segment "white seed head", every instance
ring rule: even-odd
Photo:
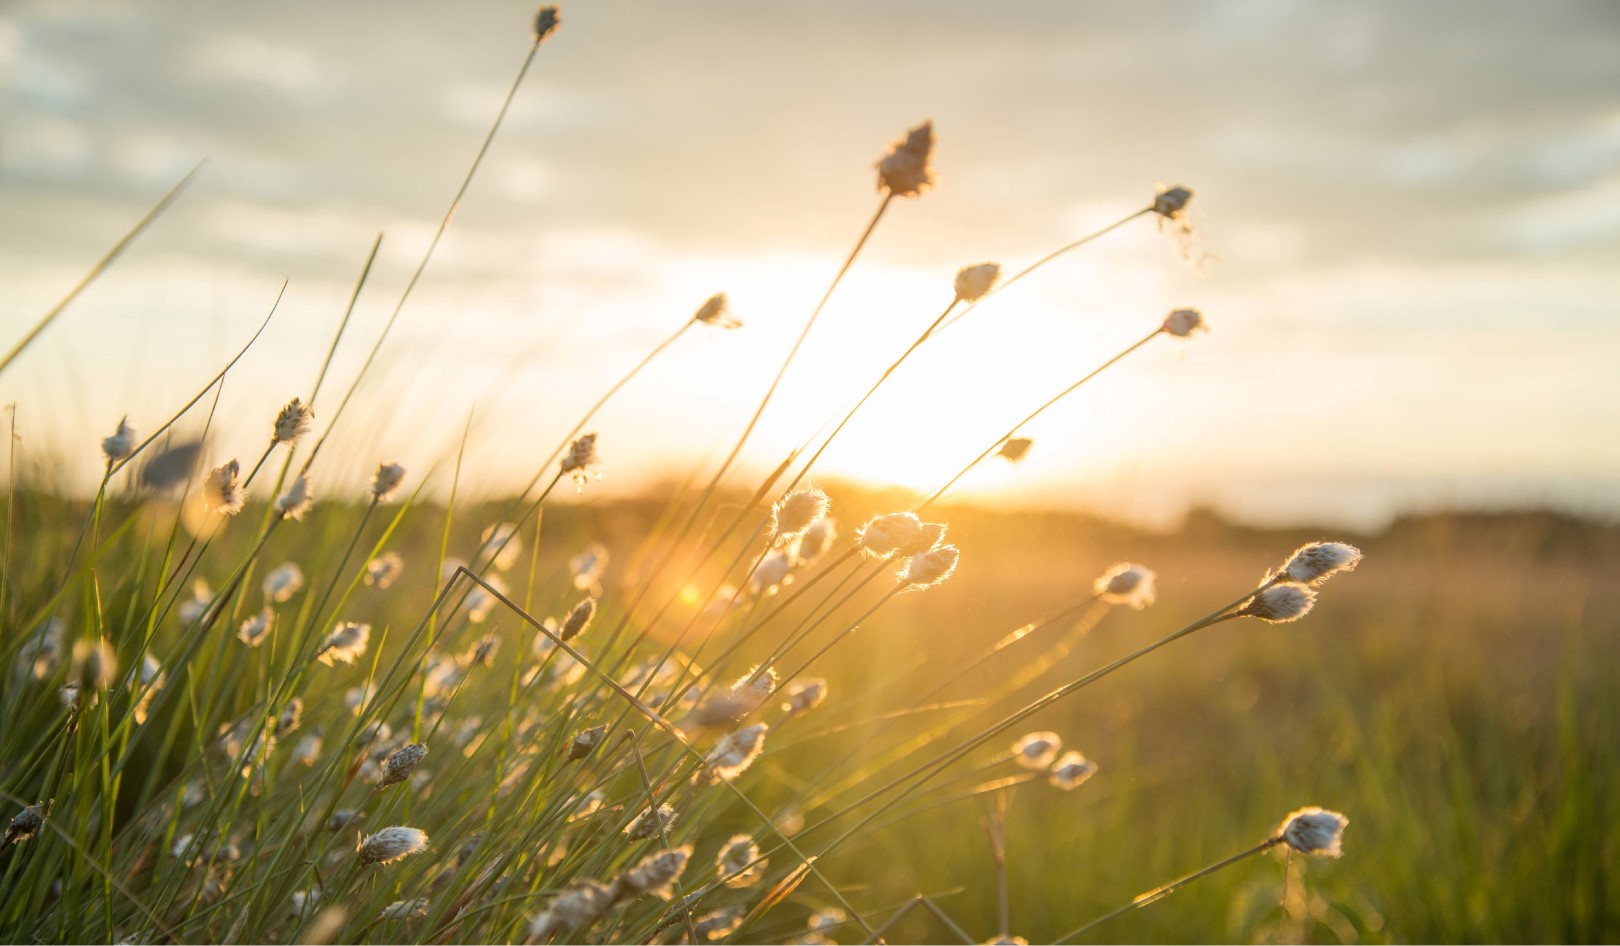
[[[954,287],[957,297],[963,301],[974,302],[988,294],[999,278],[1001,269],[998,263],[989,262],[963,267],[955,276]]]
[[[959,551],[954,545],[944,545],[913,555],[909,560],[901,576],[901,580],[910,588],[917,589],[929,588],[939,585],[953,574],[959,559]]]
[[[294,891],[291,895],[290,900],[289,915],[296,917],[303,917],[319,902],[319,891],[311,889]]]
[[[597,586],[610,558],[608,550],[599,543],[593,543],[582,552],[570,559],[570,569],[574,587],[578,590],[590,590]]]
[[[419,829],[405,826],[390,826],[363,838],[357,848],[361,864],[388,864],[420,852],[426,848],[428,841],[426,833]]]
[[[1027,733],[1013,745],[1012,749],[1014,761],[1022,767],[1034,770],[1046,770],[1051,767],[1062,745],[1061,737],[1057,733],[1045,731]]]
[[[997,455],[1013,463],[1021,462],[1027,455],[1033,443],[1032,438],[1020,437],[1012,437],[1003,442]]]
[[[397,553],[389,552],[367,562],[364,578],[365,584],[386,590],[396,581],[403,567],[403,560]]]
[[[303,403],[298,397],[294,397],[278,413],[274,423],[272,442],[278,444],[294,444],[308,432],[314,419],[314,412],[312,406]]]
[[[239,482],[240,466],[237,460],[233,459],[209,472],[203,484],[202,499],[205,508],[229,516],[233,516],[240,512],[245,502],[246,491]]]
[[[374,474],[369,489],[371,494],[376,501],[380,502],[387,501],[403,482],[407,471],[402,465],[392,462],[380,463]]]
[[[813,933],[824,934],[846,923],[848,919],[847,913],[841,908],[835,906],[821,909],[810,915],[807,920],[807,927]]]
[[[755,595],[764,595],[773,593],[788,581],[793,565],[793,559],[786,550],[778,548],[767,552],[761,559],[749,579],[749,591]]]
[[[729,312],[727,296],[723,293],[717,293],[709,298],[697,311],[693,317],[694,321],[726,329],[733,329],[741,327],[743,323]]]
[[[236,636],[247,646],[255,648],[261,645],[267,638],[269,632],[273,626],[275,615],[268,607],[245,619],[239,627]]]
[[[932,187],[936,179],[930,161],[935,140],[931,120],[909,130],[906,135],[892,144],[890,150],[877,164],[879,188],[888,190],[892,195],[902,197],[917,197]]]
[[[1066,791],[1073,789],[1089,779],[1097,772],[1098,768],[1096,764],[1077,751],[1069,751],[1056,760],[1049,772],[1049,781],[1055,786]]]
[[[585,757],[597,748],[605,738],[608,730],[607,726],[603,724],[580,731],[573,738],[570,744],[568,757],[571,762]]]
[[[308,767],[318,761],[323,747],[323,739],[318,732],[303,735],[295,745],[292,754],[293,762]]]
[[[383,788],[408,780],[429,751],[426,743],[411,743],[390,752],[382,762],[382,775],[377,784],[377,788]]]
[[[287,704],[277,718],[275,726],[275,735],[278,739],[286,737],[299,728],[304,707],[304,701],[295,695]]]
[[[213,603],[213,594],[206,580],[200,578],[193,582],[191,597],[178,605],[177,614],[182,624],[191,625],[203,620]]]
[[[560,461],[561,474],[572,477],[579,488],[589,479],[590,470],[598,461],[596,449],[597,433],[586,433],[571,443],[568,453]]]
[[[576,638],[587,630],[596,613],[597,607],[597,602],[595,598],[587,597],[580,600],[571,610],[563,622],[558,635],[563,641],[569,641]]]
[[[760,880],[768,864],[768,860],[761,859],[759,846],[750,835],[739,834],[730,838],[719,850],[716,861],[719,878],[728,886],[738,888],[751,886]]]
[[[305,578],[299,566],[292,562],[285,562],[266,574],[262,586],[265,598],[276,603],[285,603],[304,586]]]
[[[772,531],[778,543],[800,536],[827,514],[831,502],[824,491],[817,486],[811,485],[793,490],[772,507]]]
[[[364,653],[369,642],[370,624],[347,622],[340,622],[324,640],[316,656],[322,662],[330,666],[338,663],[351,664]]]
[[[427,898],[415,898],[408,900],[397,900],[382,909],[379,915],[379,919],[386,920],[399,920],[426,916],[429,910],[429,902]]]
[[[668,830],[677,818],[676,812],[667,804],[660,804],[655,812],[651,809],[645,809],[627,825],[623,832],[632,840],[642,840],[657,837]]]
[[[550,907],[532,921],[529,932],[531,941],[542,941],[557,932],[578,929],[588,926],[608,910],[616,899],[616,891],[611,887],[589,878],[575,881],[554,899]]]
[[[26,806],[9,821],[3,842],[7,845],[20,843],[34,836],[45,821],[44,802]]]
[[[311,506],[313,501],[306,475],[299,474],[282,495],[278,497],[275,503],[275,509],[285,519],[301,520]]]
[[[782,705],[783,711],[790,716],[802,714],[816,708],[825,698],[828,691],[827,681],[822,678],[809,678],[793,682],[786,690],[786,701]]]
[[[506,571],[515,565],[521,556],[523,549],[523,545],[518,535],[519,528],[515,523],[503,522],[486,528],[481,535],[481,544],[475,560],[493,564],[497,570]]]
[[[1194,193],[1184,186],[1173,186],[1160,190],[1155,196],[1153,204],[1153,212],[1163,217],[1172,219],[1181,216]]]
[[[98,638],[92,641],[80,640],[73,645],[73,681],[83,688],[94,691],[106,689],[113,683],[117,675],[118,663],[114,650],[105,638]]]
[[[1363,558],[1361,550],[1344,543],[1334,542],[1316,542],[1301,547],[1286,562],[1278,574],[1287,581],[1309,584],[1318,584],[1339,573],[1353,570]]]
[[[882,515],[874,518],[861,527],[857,534],[857,540],[861,548],[870,555],[880,558],[887,558],[913,548],[923,539],[923,523],[914,513],[902,512]]]
[[[707,758],[711,781],[731,781],[748,769],[763,751],[764,740],[769,728],[768,724],[761,722],[745,726],[721,738],[711,750]]]
[[[1208,330],[1208,326],[1199,310],[1188,308],[1174,310],[1166,317],[1161,327],[1162,331],[1173,336],[1185,338],[1199,332],[1204,332]]]
[[[1309,807],[1292,812],[1285,820],[1278,834],[1288,846],[1301,853],[1329,857],[1339,857],[1342,853],[1341,845],[1343,832],[1349,820],[1342,814],[1317,807]]]
[[[535,43],[543,41],[553,33],[560,26],[560,14],[558,5],[551,4],[540,7],[536,14],[534,22]]]
[[[743,918],[737,909],[725,909],[710,912],[694,920],[692,930],[699,942],[715,942],[728,936],[740,926]]]
[[[1316,600],[1316,591],[1309,586],[1296,583],[1283,583],[1266,587],[1254,596],[1245,607],[1236,613],[1241,616],[1252,616],[1271,623],[1286,623],[1302,618],[1310,611]]]
[[[127,422],[127,416],[121,419],[114,434],[102,439],[101,444],[101,449],[110,464],[127,458],[132,454],[136,443],[136,431]]]
[[[820,559],[831,547],[837,536],[837,522],[829,517],[823,517],[807,529],[801,537],[794,549],[796,563],[800,565],[808,565]]]
[[[1122,604],[1141,610],[1155,602],[1156,598],[1155,584],[1156,573],[1142,565],[1131,563],[1120,563],[1113,566],[1096,579],[1093,587],[1100,600],[1112,604]]]
[[[664,850],[648,855],[621,876],[620,880],[626,888],[637,893],[648,894],[667,900],[673,896],[674,886],[684,871],[692,852],[692,845],[683,845],[677,848]]]
[[[67,624],[59,617],[53,616],[37,628],[28,642],[24,644],[17,656],[16,672],[20,675],[38,680],[42,680],[51,675],[67,652]]]

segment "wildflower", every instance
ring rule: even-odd
[[[112,683],[117,674],[117,658],[110,644],[103,638],[98,638],[93,641],[81,640],[75,643],[73,650],[73,677],[82,688],[95,691],[107,689]]]
[[[812,485],[792,491],[773,506],[771,530],[778,543],[801,535],[826,515],[830,502],[826,493],[817,486]]]
[[[397,900],[384,907],[380,913],[378,919],[383,920],[398,920],[426,916],[429,908],[429,901],[425,898],[415,898],[410,900]]]
[[[794,557],[797,565],[808,565],[821,558],[831,547],[837,536],[837,526],[835,520],[825,516],[809,527],[800,538],[794,549]]]
[[[1293,812],[1288,816],[1280,830],[1279,837],[1290,847],[1302,853],[1338,858],[1342,853],[1341,844],[1343,832],[1349,821],[1342,814],[1317,807],[1309,807]]]
[[[959,550],[953,545],[944,545],[912,556],[901,575],[901,580],[908,588],[921,589],[937,586],[953,574],[959,558]]]
[[[481,538],[481,545],[475,559],[491,563],[497,570],[505,571],[511,568],[521,556],[523,545],[518,536],[518,525],[502,522],[484,529]]]
[[[878,516],[864,524],[857,534],[857,540],[863,551],[877,558],[888,558],[914,546],[922,539],[923,523],[914,513],[902,512]]]
[[[713,942],[727,937],[740,926],[743,916],[736,910],[717,910],[704,915],[693,922],[692,930],[699,941]]]
[[[561,474],[571,476],[577,487],[582,488],[589,476],[590,468],[598,462],[596,447],[597,433],[588,433],[575,440],[571,445],[568,452],[561,462]]]
[[[655,811],[651,808],[645,809],[624,829],[623,833],[633,840],[642,840],[659,836],[667,831],[678,815],[668,804],[660,804]]]
[[[581,731],[574,736],[571,742],[568,754],[569,761],[573,761],[583,758],[596,749],[604,739],[608,729],[607,725],[599,725]]]
[[[279,738],[287,736],[299,727],[304,706],[301,698],[294,695],[278,716],[275,728],[275,735]]]
[[[1161,327],[1161,331],[1177,337],[1189,337],[1195,333],[1207,331],[1208,326],[1199,310],[1188,308],[1173,310],[1165,319]]]
[[[323,739],[319,733],[309,733],[302,737],[295,746],[292,753],[293,761],[307,767],[312,766],[318,760],[323,747]]]
[[[205,509],[216,511],[228,516],[233,516],[240,512],[245,502],[245,489],[239,484],[240,466],[237,460],[233,459],[213,469],[204,481],[202,499]]]
[[[1062,746],[1061,736],[1053,732],[1042,731],[1028,733],[1015,743],[1012,749],[1014,760],[1024,768],[1040,770],[1050,768]]]
[[[299,566],[292,562],[285,562],[268,573],[264,579],[262,588],[265,598],[277,603],[285,603],[304,586],[305,578]]]
[[[1187,188],[1183,186],[1174,186],[1159,191],[1155,196],[1152,207],[1152,212],[1166,219],[1175,220],[1184,215],[1185,207],[1194,194]]]
[[[544,40],[560,26],[559,6],[555,5],[547,5],[539,8],[534,23],[535,43],[537,44]]]
[[[597,607],[597,600],[589,596],[579,601],[572,609],[563,622],[558,635],[563,641],[569,641],[579,636],[588,628],[595,615]]]
[[[770,726],[762,722],[748,725],[728,734],[718,741],[707,757],[711,781],[731,781],[744,772],[762,753],[765,736]]]
[[[683,845],[676,848],[659,851],[648,855],[621,876],[620,881],[626,888],[637,893],[649,894],[667,900],[673,896],[674,885],[683,873],[692,852],[692,845]]]
[[[45,817],[44,802],[40,802],[33,805],[26,806],[10,820],[5,832],[4,843],[8,845],[20,843],[33,837],[42,825]]]
[[[380,464],[374,474],[370,486],[370,492],[376,502],[384,502],[395,492],[402,483],[406,472],[403,466],[397,463],[389,462]]]
[[[828,684],[826,680],[821,678],[810,678],[792,683],[786,691],[787,701],[782,704],[782,710],[790,716],[805,713],[819,705],[826,697]]]
[[[732,314],[729,309],[727,296],[723,293],[715,293],[698,309],[692,320],[725,329],[733,329],[741,327],[743,323]]]
[[[1333,542],[1317,542],[1301,547],[1286,562],[1278,574],[1283,580],[1307,584],[1319,584],[1341,572],[1354,570],[1363,557],[1360,550],[1345,543]]]
[[[753,838],[745,834],[738,834],[729,839],[719,850],[716,861],[719,878],[728,886],[738,888],[751,886],[759,881],[768,865],[768,860],[760,858],[760,850]]]
[[[765,595],[774,593],[784,584],[788,582],[793,564],[791,557],[783,549],[773,549],[762,557],[749,579],[749,591],[755,595]]]
[[[309,509],[313,501],[306,476],[299,474],[291,485],[275,502],[275,510],[285,519],[300,520]]]
[[[1241,609],[1233,613],[1235,617],[1252,616],[1271,623],[1285,623],[1299,619],[1309,612],[1316,600],[1316,592],[1310,586],[1294,583],[1283,583],[1265,586]]]
[[[578,590],[590,590],[597,586],[609,560],[608,550],[599,543],[594,543],[583,551],[570,559],[570,570],[574,587]]]
[[[411,743],[390,752],[383,762],[383,774],[376,787],[381,789],[409,779],[423,758],[429,753],[426,743]]]
[[[1100,600],[1110,604],[1124,604],[1141,611],[1156,600],[1155,585],[1156,573],[1149,569],[1136,563],[1120,563],[1113,566],[1094,582],[1094,590]]]
[[[365,584],[384,589],[389,588],[398,577],[403,567],[403,560],[397,553],[389,552],[371,560],[367,563],[364,575]]]
[[[330,666],[338,662],[352,664],[365,650],[369,641],[370,625],[350,622],[340,622],[330,634],[326,637],[316,655],[317,659]]]
[[[955,292],[958,299],[965,302],[975,302],[989,293],[1000,276],[1001,268],[998,263],[988,262],[962,268],[956,275],[954,283]]]
[[[531,922],[529,936],[531,941],[542,941],[557,932],[578,929],[589,925],[609,909],[616,898],[616,890],[593,879],[586,878],[575,881],[552,901],[550,907]]]
[[[427,846],[428,836],[420,829],[403,826],[390,826],[362,839],[356,849],[362,864],[388,864],[420,852]]]
[[[294,444],[309,431],[314,417],[313,406],[302,403],[299,397],[295,397],[282,408],[276,417],[272,437],[272,444]]]
[[[206,615],[213,602],[211,588],[205,580],[199,578],[192,584],[192,597],[178,605],[177,613],[181,622],[188,625],[197,623]]]
[[[109,466],[130,456],[134,449],[136,438],[136,431],[127,424],[127,415],[120,420],[114,434],[102,439],[101,448],[108,462]]]
[[[934,142],[934,134],[931,120],[909,130],[905,136],[892,144],[890,150],[877,164],[879,188],[888,190],[892,196],[918,197],[936,183],[934,173],[929,164]]]
[[[1032,438],[1014,437],[1006,440],[1001,445],[998,455],[1012,463],[1021,462],[1027,455],[1033,443]]]
[[[1055,762],[1049,773],[1049,781],[1055,786],[1066,791],[1074,789],[1094,775],[1098,769],[1097,765],[1078,752],[1071,751],[1066,753]]]

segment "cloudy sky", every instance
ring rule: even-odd
[[[1204,265],[1187,265],[1169,236],[1142,219],[1017,285],[923,348],[833,444],[821,474],[935,487],[1030,409],[1153,327],[1171,307],[1201,307],[1213,330],[1184,344],[1160,338],[1027,428],[1037,447],[1021,466],[988,465],[963,481],[959,495],[1162,519],[1197,501],[1259,519],[1367,522],[1427,504],[1542,504],[1620,512],[1620,7],[1604,2],[1134,2],[581,2],[565,5],[563,27],[542,49],[488,158],[317,482],[330,495],[386,457],[421,469],[451,453],[471,416],[465,473],[487,491],[524,481],[591,401],[715,291],[727,291],[745,329],[688,333],[598,417],[608,490],[684,476],[729,447],[877,200],[871,165],[893,138],[926,117],[938,127],[938,190],[893,207],[822,318],[745,455],[750,470],[767,469],[843,410],[949,300],[956,267],[990,259],[1015,268],[1146,203],[1160,183],[1192,186]],[[176,179],[205,157],[206,168],[177,205],[0,380],[28,451],[67,457],[70,476],[94,486],[96,441],[126,413],[141,431],[159,425],[249,336],[288,279],[277,318],[224,389],[212,452],[257,457],[276,407],[309,387],[373,238],[386,235],[327,391],[346,385],[397,299],[529,47],[527,3],[101,3],[13,0],[0,8],[0,339],[9,348]]]

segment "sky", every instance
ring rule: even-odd
[[[921,348],[835,439],[813,474],[931,490],[998,438],[1021,416],[1152,329],[1172,307],[1200,308],[1212,331],[1187,340],[1156,338],[1022,430],[1036,445],[1022,464],[987,463],[963,478],[953,497],[1169,522],[1190,505],[1209,505],[1253,521],[1375,524],[1409,509],[1543,505],[1614,516],[1620,505],[1620,7],[1604,2],[1134,2],[584,2],[564,4],[562,28],[543,45],[463,204],[315,477],[318,495],[351,491],[379,461],[398,459],[445,490],[460,442],[464,480],[491,494],[524,483],[600,393],[721,290],[745,327],[687,332],[598,414],[605,497],[687,478],[728,450],[879,200],[872,164],[907,127],[933,120],[937,188],[891,206],[811,333],[743,454],[743,486],[840,416],[949,301],[957,267],[992,260],[1013,270],[1148,203],[1161,184],[1194,189],[1195,260],[1145,218],[1042,268]],[[310,387],[375,236],[384,240],[316,408],[330,410],[389,316],[528,50],[532,5],[502,2],[107,3],[10,0],[0,10],[0,337],[9,349],[178,178],[206,158],[195,184],[0,379],[27,455],[60,457],[70,486],[95,488],[98,441],[123,417],[148,432],[200,389],[286,292],[267,331],[225,383],[211,430],[210,459],[258,456],[277,407]]]

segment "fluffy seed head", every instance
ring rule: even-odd
[[[265,598],[276,603],[285,603],[304,586],[305,578],[299,566],[292,562],[285,562],[266,574],[262,587]]]
[[[295,397],[278,412],[274,424],[272,438],[274,444],[294,444],[309,431],[314,417],[313,406],[302,403],[299,397]]]
[[[837,524],[832,518],[824,517],[813,524],[804,532],[794,550],[796,563],[802,565],[808,565],[820,559],[830,548],[837,536]]]
[[[1288,846],[1302,853],[1330,857],[1339,857],[1342,853],[1341,845],[1343,832],[1349,821],[1342,814],[1317,807],[1308,807],[1296,811],[1287,816],[1278,834]]]
[[[999,456],[1013,463],[1021,462],[1027,455],[1033,443],[1032,439],[1023,437],[1013,437],[1003,442],[998,453]]]
[[[1166,218],[1175,219],[1184,213],[1186,206],[1194,194],[1186,187],[1177,185],[1160,190],[1155,196],[1152,209],[1154,213]]]
[[[386,501],[402,484],[406,474],[405,468],[397,463],[389,462],[380,464],[374,474],[370,486],[370,492],[374,499],[379,502]]]
[[[588,755],[601,744],[606,735],[608,728],[605,724],[589,728],[576,734],[571,742],[568,757],[571,761],[581,759]]]
[[[284,708],[277,718],[275,726],[275,735],[278,739],[286,736],[299,728],[304,707],[304,703],[301,698],[294,696]]]
[[[587,433],[577,439],[571,444],[568,452],[561,461],[561,473],[572,477],[577,485],[582,487],[589,475],[590,468],[598,462],[596,447],[597,433]]]
[[[1057,733],[1045,731],[1027,733],[1012,746],[1014,760],[1022,767],[1035,770],[1045,770],[1051,767],[1062,745],[1061,737]]]
[[[721,880],[728,886],[736,888],[748,887],[758,882],[768,864],[768,860],[760,859],[760,850],[753,838],[745,834],[732,836],[720,849],[717,856],[717,872]]]
[[[291,485],[275,502],[275,509],[285,519],[300,520],[311,507],[313,500],[306,475],[299,474]]]
[[[1241,616],[1252,616],[1271,623],[1285,623],[1299,619],[1310,611],[1316,600],[1316,592],[1309,586],[1296,583],[1284,583],[1268,586],[1254,596],[1245,607],[1236,613]]]
[[[26,806],[9,821],[5,834],[4,843],[9,845],[19,843],[33,837],[44,823],[44,802]]]
[[[881,515],[869,521],[858,530],[857,541],[863,550],[874,557],[887,558],[916,546],[923,537],[923,523],[914,513],[902,512]]]
[[[420,852],[426,848],[428,840],[427,834],[419,829],[405,826],[390,826],[363,838],[357,848],[361,864],[388,864]]]
[[[939,585],[953,574],[959,559],[959,551],[954,545],[944,545],[912,556],[902,574],[901,579],[908,587],[915,589],[929,588]]]
[[[265,609],[245,619],[240,626],[236,635],[247,646],[256,648],[265,641],[273,625],[275,614],[269,608]]]
[[[1168,315],[1161,326],[1161,330],[1168,334],[1178,337],[1188,337],[1199,332],[1204,332],[1208,330],[1208,326],[1199,310],[1188,308],[1174,310]]]
[[[574,587],[578,590],[589,590],[597,586],[609,560],[609,551],[599,543],[594,543],[584,551],[570,559],[570,569]]]
[[[101,448],[109,464],[125,459],[132,454],[136,440],[136,432],[127,422],[127,416],[120,420],[114,434],[102,439]]]
[[[714,942],[725,938],[739,927],[743,918],[737,910],[729,909],[711,912],[693,921],[693,931],[700,942]]]
[[[1077,751],[1070,751],[1061,756],[1053,765],[1049,773],[1049,781],[1055,786],[1066,791],[1074,789],[1094,775],[1098,769],[1097,765]]]
[[[368,562],[364,576],[365,583],[383,589],[389,588],[398,577],[403,567],[403,559],[396,553],[388,552]]]
[[[652,808],[644,809],[623,831],[631,840],[642,840],[659,836],[668,830],[678,815],[668,804],[660,804],[654,813]]]
[[[377,783],[377,788],[383,788],[404,781],[410,777],[422,760],[429,753],[426,743],[411,743],[394,750],[383,760],[381,777]]]
[[[424,916],[428,914],[429,902],[426,898],[415,898],[410,900],[401,900],[395,901],[383,908],[379,915],[379,919],[388,920],[398,920]]]
[[[596,613],[597,607],[597,602],[595,598],[587,597],[580,600],[571,610],[564,621],[558,636],[565,641],[572,640],[584,632],[589,626]]]
[[[560,24],[560,13],[558,5],[545,5],[540,7],[536,14],[534,24],[535,43],[539,43],[544,40],[556,30]]]
[[[786,701],[782,705],[783,711],[791,716],[808,712],[820,704],[826,698],[828,687],[827,681],[822,678],[810,678],[793,682],[786,690]]]
[[[831,502],[823,490],[811,484],[792,491],[772,507],[772,530],[778,542],[800,536],[827,514]]]
[[[784,549],[773,549],[762,557],[749,579],[749,591],[756,595],[772,594],[787,582],[793,566],[793,559]]]
[[[813,933],[824,934],[847,922],[848,917],[845,911],[837,906],[824,908],[810,915],[807,920],[807,927]]]
[[[203,484],[202,499],[205,508],[229,516],[233,516],[240,512],[245,501],[245,489],[239,484],[240,466],[237,460],[233,459],[210,471]]]
[[[593,879],[585,878],[574,882],[553,900],[551,906],[532,921],[529,932],[531,941],[542,941],[556,932],[582,928],[589,925],[609,909],[617,897],[614,889]]]
[[[625,887],[637,893],[648,894],[667,900],[673,896],[674,886],[684,871],[692,852],[692,845],[683,845],[676,848],[659,851],[647,856],[626,872],[620,878]]]
[[[770,726],[762,722],[748,725],[728,734],[718,741],[709,754],[707,761],[710,767],[710,781],[731,781],[748,769],[763,751],[764,738]]]
[[[504,571],[514,566],[521,556],[523,546],[518,534],[518,525],[507,522],[501,522],[486,528],[481,535],[481,544],[475,560],[492,563],[497,570]]]
[[[322,662],[330,666],[338,662],[351,664],[365,651],[369,641],[370,629],[369,624],[349,622],[340,622],[324,640],[316,656]]]
[[[117,674],[117,658],[110,644],[102,637],[92,641],[82,640],[75,642],[73,649],[73,678],[83,690],[97,691],[108,688],[113,682]]]
[[[1278,574],[1287,581],[1309,584],[1318,584],[1339,573],[1353,570],[1359,563],[1363,556],[1360,550],[1345,543],[1333,542],[1319,542],[1306,545],[1297,550],[1284,565]]]
[[[954,287],[957,297],[963,301],[974,302],[988,294],[994,286],[1000,275],[1001,269],[998,263],[989,262],[963,267],[955,276]]]
[[[892,195],[902,197],[918,197],[935,184],[935,174],[929,163],[935,141],[931,120],[909,130],[905,136],[892,144],[890,150],[877,164],[879,188],[888,190]]]
[[[1094,581],[1094,589],[1100,600],[1112,604],[1124,604],[1140,610],[1154,603],[1156,598],[1155,585],[1156,573],[1146,567],[1133,563],[1120,563],[1113,566]]]
[[[729,312],[727,296],[723,293],[717,293],[704,302],[693,317],[694,321],[726,329],[733,329],[741,327],[743,323]]]

